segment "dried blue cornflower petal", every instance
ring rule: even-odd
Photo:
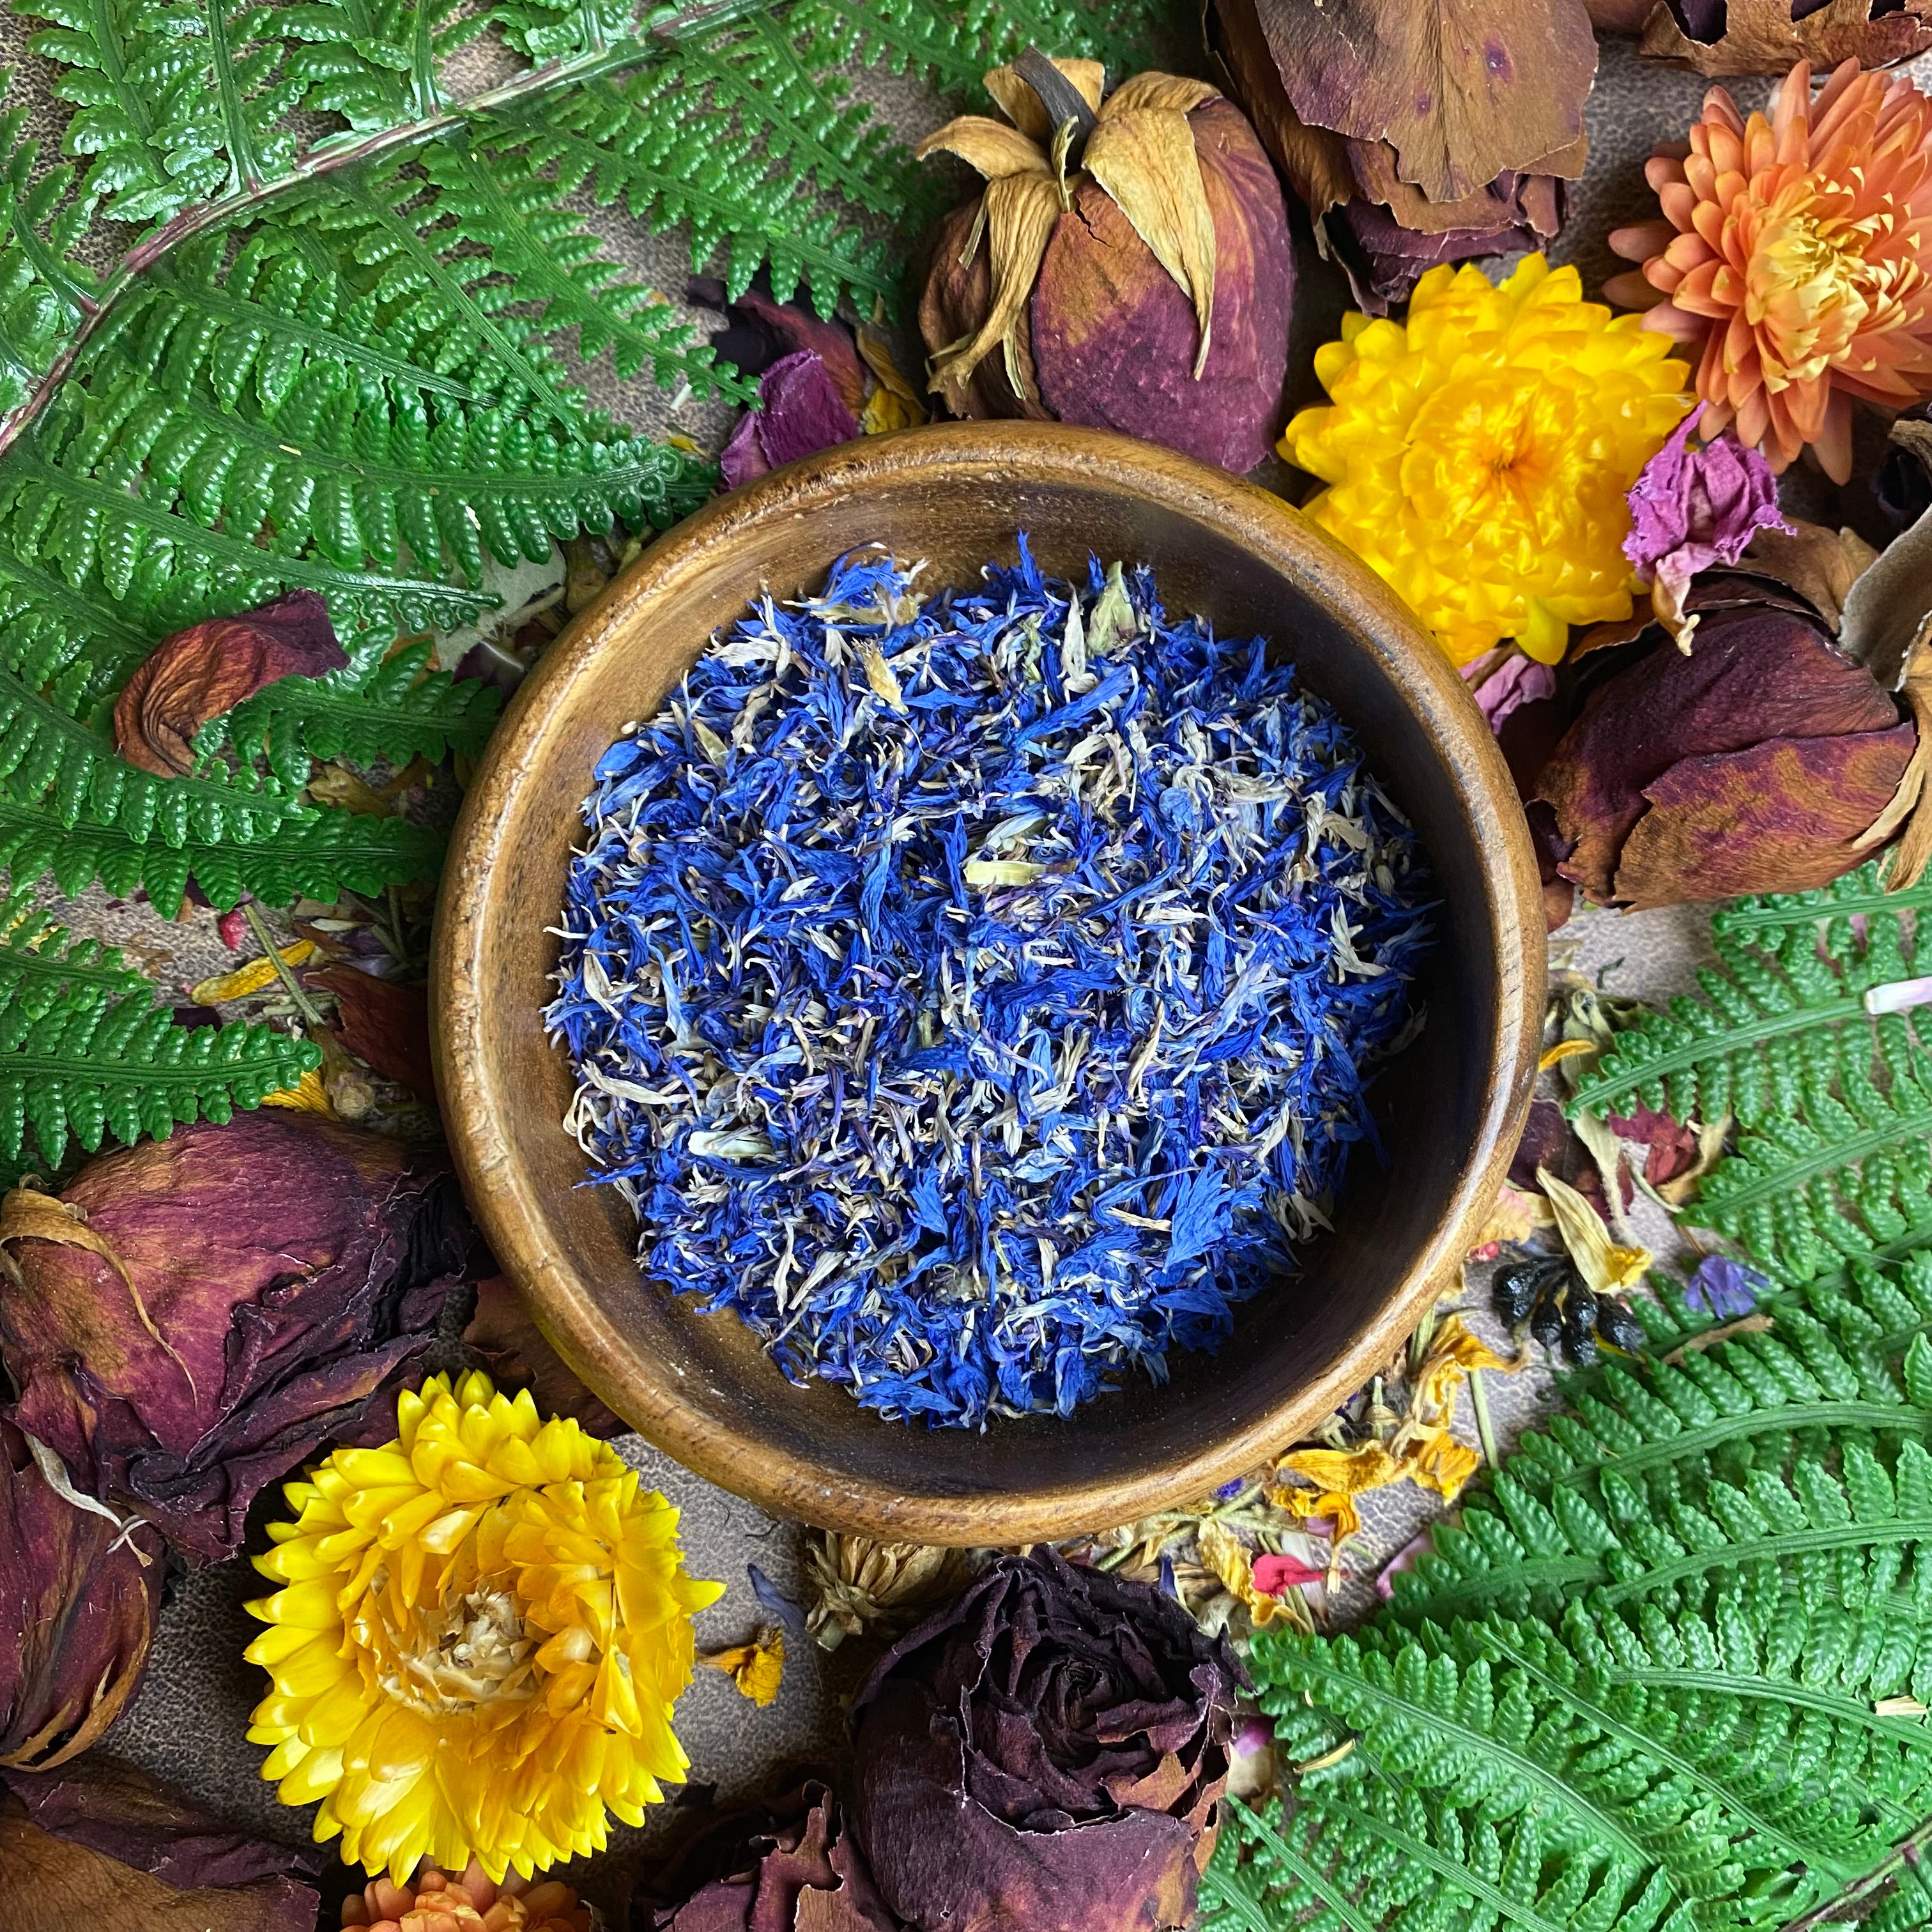
[[[1213,1348],[1231,1330],[1232,1308],[1289,1268],[1293,1246],[1324,1226],[1352,1146],[1376,1139],[1363,1082],[1413,1027],[1409,985],[1428,938],[1428,885],[1413,835],[1361,766],[1349,733],[1255,640],[1220,640],[1198,619],[1167,620],[1148,572],[1091,565],[1083,586],[1044,578],[1022,541],[1016,568],[988,567],[983,589],[919,594],[913,571],[875,548],[842,557],[819,596],[791,607],[769,598],[700,658],[664,712],[601,759],[568,886],[558,994],[546,1017],[578,1068],[569,1128],[639,1214],[645,1270],[751,1325],[794,1381],[821,1376],[889,1417],[978,1426],[991,1414],[1066,1413],[1136,1367],[1161,1380],[1169,1348]]]

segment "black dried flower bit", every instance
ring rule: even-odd
[[[1646,1331],[1624,1302],[1609,1295],[1598,1296],[1584,1283],[1567,1256],[1537,1256],[1498,1269],[1492,1284],[1492,1304],[1497,1315],[1520,1335],[1525,1329],[1553,1358],[1562,1358],[1579,1368],[1594,1366],[1600,1358],[1600,1342],[1627,1354],[1640,1353],[1646,1346]]]

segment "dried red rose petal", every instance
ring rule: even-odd
[[[425,1102],[434,1105],[436,1096],[430,1051],[427,988],[379,977],[344,963],[304,974],[305,982],[334,996],[337,1006],[337,1030],[344,1045],[382,1078],[411,1088]]]
[[[114,1521],[74,1506],[47,1483],[19,1430],[0,1420],[0,1766],[30,1769],[58,1765],[88,1748],[110,1725],[136,1689],[145,1666],[158,1603],[162,1564],[159,1538],[143,1528],[124,1536]]]
[[[202,727],[272,682],[286,676],[319,676],[344,668],[348,661],[321,597],[312,591],[298,590],[235,616],[206,620],[164,638],[134,672],[116,701],[114,721],[116,747],[128,761],[162,777],[187,774],[195,767],[194,740]]]
[[[823,359],[812,350],[800,350],[774,362],[760,379],[760,407],[743,416],[719,460],[724,487],[732,489],[787,463],[858,438],[862,431]]]
[[[1662,641],[1601,683],[1556,749],[1537,785],[1570,849],[1559,869],[1599,903],[1639,908],[1757,892],[1804,890],[1828,882],[1871,855],[1858,841],[1892,800],[1916,738],[1868,670],[1844,656],[1813,619],[1786,607],[1767,604],[1710,610],[1688,656]]]
[[[855,1823],[886,1905],[922,1932],[1098,1932],[1180,1927],[1192,1918],[1198,1876],[1212,1854],[1244,1671],[1223,1640],[1208,1638],[1178,1602],[1154,1589],[1068,1564],[1052,1552],[997,1559],[955,1602],[889,1649],[855,1699]]]
[[[392,1139],[298,1114],[263,1112],[184,1127],[168,1140],[118,1150],[88,1163],[62,1198],[86,1216],[76,1228],[48,1198],[18,1190],[0,1205],[0,1245],[14,1268],[0,1274],[0,1349],[20,1397],[8,1414],[59,1455],[78,1488],[150,1520],[192,1561],[233,1554],[252,1498],[395,1388],[421,1355],[450,1284],[460,1276],[471,1238],[453,1182],[434,1161]]]
[[[824,1784],[807,1781],[797,1798],[773,1810],[742,1812],[721,1821],[662,1874],[654,1888],[661,1902],[640,1920],[652,1932],[899,1932],[898,1924],[880,1899],[862,1853],[842,1824],[838,1802]]]

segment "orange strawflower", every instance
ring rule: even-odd
[[[1932,283],[1919,251],[1932,236],[1932,102],[1906,78],[1864,73],[1847,59],[1812,100],[1809,64],[1796,66],[1781,86],[1772,115],[1743,117],[1725,88],[1712,88],[1683,154],[1660,149],[1646,166],[1665,218],[1615,232],[1612,248],[1643,266],[1605,285],[1610,299],[1649,309],[1646,324],[1702,351],[1696,386],[1708,406],[1700,431],[1708,437],[1734,420],[1737,434],[1781,470],[1808,444],[1834,481],[1846,481],[1851,466],[1851,401],[1859,397],[1896,410],[1932,394]]]

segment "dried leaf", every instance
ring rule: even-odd
[[[992,271],[991,300],[983,322],[970,340],[941,349],[933,358],[931,388],[938,392],[958,391],[970,376],[981,360],[997,346],[1003,349],[1008,381],[1023,400],[1028,391],[1017,358],[1015,335],[1060,212],[1058,186],[1048,174],[1005,176],[988,182],[982,200]]]
[[[1012,175],[1034,174],[1051,177],[1048,156],[1037,141],[1009,124],[980,116],[965,116],[950,121],[919,142],[914,151],[915,158],[923,161],[935,152],[953,154],[989,181]]]
[[[1583,134],[1582,107],[1595,73],[1596,44],[1582,0],[1517,0],[1505,10],[1484,0],[1332,0],[1318,8],[1298,0],[1257,0],[1256,13],[1288,101],[1302,122],[1364,142],[1388,141],[1396,151],[1398,175],[1434,202],[1450,201],[1476,192],[1507,170],[1527,172],[1542,158],[1568,148]]]
[[[188,774],[195,768],[195,740],[202,728],[266,686],[287,675],[317,676],[343,668],[348,662],[320,596],[298,590],[233,617],[208,620],[165,638],[136,670],[116,700],[113,713],[116,744],[123,757],[142,770],[164,776]]]
[[[260,992],[279,978],[273,959],[266,954],[227,973],[200,982],[190,990],[190,998],[196,1004],[211,1006]],[[317,949],[312,942],[303,938],[278,950],[282,962],[290,967],[300,966],[314,956]]]
[[[1190,124],[1183,112],[1152,107],[1120,110],[1118,95],[1110,101],[1084,152],[1082,164],[1118,207],[1170,276],[1192,302],[1200,332],[1192,371],[1198,379],[1205,366],[1210,348],[1216,266],[1216,232]]]
[[[711,1652],[698,1654],[697,1661],[730,1676],[740,1692],[760,1708],[767,1707],[776,1700],[781,1687],[785,1654],[784,1634],[780,1628],[770,1624],[761,1629],[754,1641]]]
[[[1642,55],[1712,77],[1751,74],[1781,74],[1802,61],[1825,73],[1847,58],[1870,69],[1904,62],[1932,47],[1931,10],[1924,0],[1907,0],[1896,10],[1879,13],[1872,0],[1832,0],[1794,22],[1794,0],[1728,0],[1722,14],[1726,29],[1720,38],[1709,43],[1694,40],[1684,32],[1668,5],[1659,0],[1643,28],[1638,50]]]

